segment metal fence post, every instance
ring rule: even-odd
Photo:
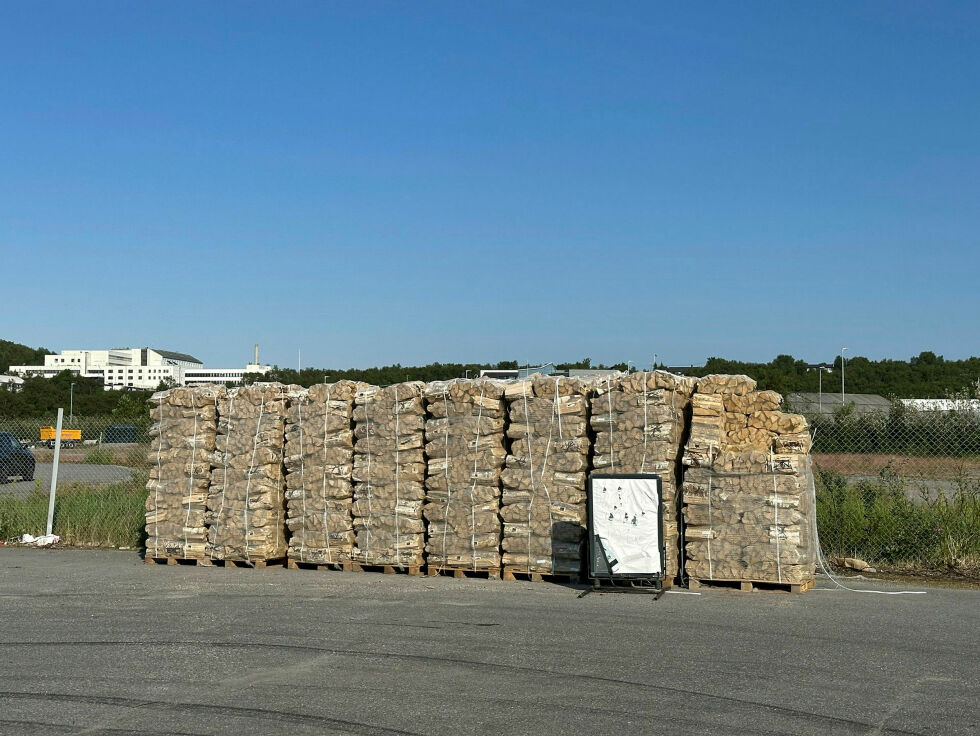
[[[58,408],[55,438],[55,443],[51,481],[49,496],[49,501],[46,530],[46,535],[51,535],[53,532],[53,522],[58,474],[62,434],[63,416],[63,408]]]

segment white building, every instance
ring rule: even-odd
[[[229,382],[240,384],[244,373],[257,373],[264,374],[271,370],[271,366],[267,366],[256,364],[249,364],[243,369],[222,369],[214,368],[184,369],[183,374],[183,385],[189,386],[202,385],[224,385]]]
[[[0,388],[12,391],[18,391],[22,387],[23,379],[17,376],[9,375],[0,375]]]
[[[9,372],[15,375],[52,377],[65,370],[81,377],[102,379],[106,390],[117,389],[134,389],[155,390],[163,380],[178,385],[222,384],[230,381],[239,383],[244,372],[267,373],[272,367],[258,364],[258,346],[256,346],[255,363],[247,365],[244,369],[205,369],[203,362],[191,355],[166,350],[147,348],[122,348],[103,350],[65,350],[58,354],[44,356],[44,365],[28,365],[10,366]]]

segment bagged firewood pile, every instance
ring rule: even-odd
[[[384,388],[364,387],[354,397],[354,502],[352,511],[355,536],[354,560],[363,564],[417,567],[423,563],[425,528],[422,514],[426,465],[424,451],[425,410],[423,394],[426,386],[421,382],[405,382]]]
[[[504,383],[481,378],[472,380],[457,379],[430,383],[426,386],[427,416],[425,427],[425,451],[427,458],[426,495],[423,513],[427,523],[426,561],[429,567],[497,571],[501,565],[500,547],[503,526],[499,516],[501,493],[500,479],[507,455],[505,437],[506,406],[503,399]]]
[[[651,473],[660,475],[663,507],[663,533],[666,552],[664,578],[671,581],[680,571],[683,552],[679,543],[680,495],[677,491],[680,481],[682,444],[687,425],[687,416],[696,379],[660,371],[623,374],[605,379],[599,383],[592,401],[591,425],[595,433],[593,463],[595,473]]]
[[[286,555],[285,514],[285,470],[283,460],[287,389],[280,384],[268,383],[233,389],[218,401],[218,432],[211,462],[211,485],[207,501],[208,553],[213,559],[255,561],[281,560]]]
[[[150,430],[151,443],[148,458],[150,464],[146,509],[147,557],[177,557],[189,559],[205,558],[206,532],[206,501],[211,479],[210,459],[215,448],[217,429],[217,403],[225,394],[224,387],[203,387],[199,388],[175,388],[153,394],[151,416],[154,422]]]
[[[315,385],[307,389],[297,386],[289,387],[285,430],[286,506],[286,524],[290,533],[288,558],[302,562],[321,563],[340,563],[353,560],[354,538],[352,509],[353,503],[353,461],[354,457],[353,402],[355,393],[367,385],[345,380],[334,383]]]
[[[756,382],[745,376],[710,375],[700,379],[692,399],[692,422],[690,438],[685,449],[683,491],[687,574],[691,579],[748,581],[799,584],[813,580],[815,553],[812,531],[814,511],[808,491],[812,472],[809,461],[810,437],[804,416],[780,412],[782,397],[774,391],[755,391]]]
[[[503,567],[518,572],[577,575],[581,573],[586,522],[586,488],[590,463],[589,400],[594,384],[577,378],[534,376],[506,385],[505,396],[508,405],[510,449],[502,475]]]

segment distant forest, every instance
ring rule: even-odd
[[[845,388],[848,393],[874,393],[890,398],[942,398],[976,394],[980,377],[980,358],[972,357],[965,360],[947,361],[931,352],[923,352],[907,361],[891,360],[874,361],[858,356],[847,359],[844,368]],[[380,385],[387,385],[406,380],[430,381],[477,375],[482,368],[514,369],[519,367],[517,361],[503,361],[493,365],[475,364],[435,363],[425,366],[407,366],[395,365],[365,369],[304,369],[299,373],[294,369],[276,367],[270,379],[307,386],[320,382],[344,379],[359,380]],[[774,390],[784,394],[796,391],[817,392],[821,378],[819,369],[809,367],[807,362],[782,354],[768,363],[749,363],[710,357],[703,367],[671,367],[689,375],[701,376],[713,373],[747,374],[758,382],[760,389]],[[627,370],[650,369],[624,363],[605,365],[586,359],[580,361],[556,364],[557,370],[593,368]],[[841,374],[841,361],[838,355],[833,365],[822,374],[823,391],[840,392]]]
[[[893,360],[872,361],[859,356],[848,359],[845,365],[845,385],[847,393],[874,393],[890,398],[913,398],[978,397],[980,374],[980,358],[947,361],[931,352],[923,352],[907,361]],[[20,391],[0,390],[0,417],[45,417],[53,415],[58,406],[69,408],[70,394],[74,395],[74,413],[79,416],[112,415],[120,420],[146,416],[150,391],[103,391],[101,380],[74,377],[66,371],[51,379],[28,378]],[[407,380],[431,381],[478,375],[481,369],[517,369],[518,361],[502,361],[495,364],[435,363],[423,366],[394,365],[362,369],[308,368],[298,372],[294,369],[276,367],[269,376],[249,375],[246,380],[275,380],[307,386],[344,379],[359,380],[378,385],[388,385]],[[698,376],[714,373],[733,373],[746,374],[756,379],[761,389],[771,389],[784,394],[796,391],[818,391],[819,372],[805,361],[782,355],[767,363],[748,363],[710,357],[704,366],[683,368],[682,372]],[[0,373],[5,373],[11,364],[38,364],[50,351],[0,340]],[[556,364],[558,370],[575,368],[650,369],[623,363],[607,365],[594,363],[588,358],[579,361]],[[829,393],[840,392],[841,367],[839,355],[829,372],[823,372],[823,390]]]

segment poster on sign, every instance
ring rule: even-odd
[[[663,576],[665,554],[662,531],[661,477],[653,474],[611,475],[594,474],[590,477],[588,491],[589,575],[594,578],[657,578]]]

